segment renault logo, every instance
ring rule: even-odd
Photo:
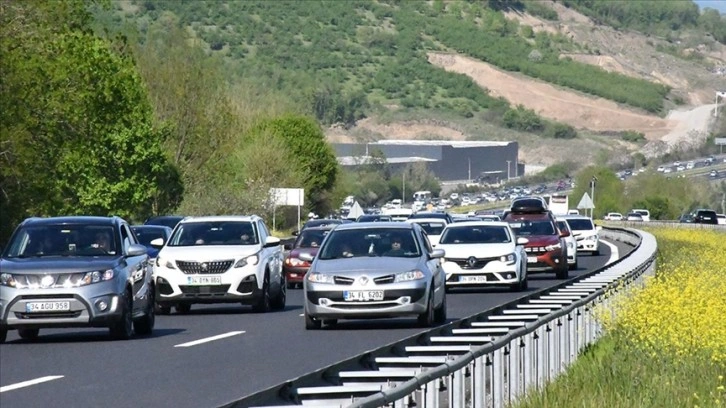
[[[476,258],[472,256],[467,259],[467,265],[471,268],[472,268],[476,265],[477,261],[477,259]]]
[[[363,276],[359,278],[359,283],[362,285],[366,285],[368,283],[369,279],[368,277],[364,276]]]

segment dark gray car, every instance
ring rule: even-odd
[[[35,339],[41,328],[90,327],[108,327],[113,338],[128,339],[135,333],[147,335],[152,332],[155,320],[153,303],[154,291],[151,268],[146,248],[138,242],[126,221],[117,217],[76,216],[72,217],[32,218],[26,220],[17,227],[0,259],[0,342],[4,342],[9,329],[17,329],[21,338]]]

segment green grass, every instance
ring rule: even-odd
[[[604,407],[613,408],[719,407],[724,405],[726,395],[723,390],[724,381],[722,376],[726,374],[726,367],[719,367],[705,359],[700,361],[692,359],[670,360],[634,352],[615,334],[602,339],[580,356],[578,360],[562,375],[540,392],[530,394],[513,407],[522,408],[567,407],[598,408]]]

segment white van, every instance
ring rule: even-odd
[[[650,220],[650,213],[648,210],[644,209],[633,209],[629,212],[633,212],[637,213],[641,215],[644,222],[649,222]]]

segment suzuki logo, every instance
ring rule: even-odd
[[[364,276],[363,276],[359,278],[359,283],[362,285],[366,285],[368,283],[369,279],[368,277]]]
[[[55,280],[52,276],[47,275],[42,278],[40,283],[42,288],[47,288],[53,285],[53,284]]]
[[[473,257],[469,257],[467,261],[467,265],[471,268],[472,268],[476,265],[477,261],[477,259],[476,258],[472,256]]]

